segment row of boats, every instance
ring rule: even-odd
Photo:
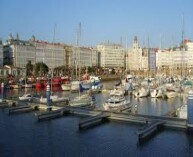
[[[141,80],[143,81],[132,80],[129,86],[133,85],[132,86],[132,90],[128,91],[131,93],[137,98],[147,97],[150,96],[153,98],[173,98],[178,96],[179,95],[184,94],[188,94],[188,93],[192,88],[193,83],[192,82],[191,80],[186,80],[188,79],[182,80],[178,80],[174,81],[170,79],[160,79],[152,78],[151,80],[147,79]],[[124,88],[127,90],[129,89],[124,87],[128,86],[126,81],[122,83]]]
[[[35,87],[37,89],[46,89],[46,86],[49,84],[52,88],[57,87],[57,88],[59,87],[64,91],[70,91],[75,92],[79,91],[79,85],[81,84],[83,88],[90,88],[94,91],[96,91],[100,92],[102,85],[100,78],[101,77],[96,76],[92,76],[84,77],[80,80],[70,80],[72,79],[68,76],[65,76],[61,77],[55,77],[48,79],[50,78],[44,77],[30,78],[20,78],[19,81],[15,81],[12,79],[11,79],[5,84],[5,88],[19,89],[22,88],[31,88]]]
[[[129,99],[128,101],[124,95],[134,95],[134,97],[139,98],[147,97],[149,96],[153,98],[174,98],[180,96],[184,99],[184,102],[187,102],[187,97],[189,92],[192,91],[192,80],[190,79],[186,79],[182,80],[175,78],[175,79],[170,77],[170,78],[157,79],[155,78],[139,80],[140,79],[136,79],[131,75],[127,75],[125,79],[120,81],[115,85],[115,89],[110,92],[110,98],[108,98],[104,105],[103,105],[106,110],[116,108],[120,108],[117,110],[122,110],[122,109],[127,107],[131,104]],[[179,112],[182,115],[187,115],[186,110],[187,107],[182,106],[181,109],[177,110],[177,116]],[[182,118],[186,117],[187,116],[183,116]],[[183,111],[184,107],[186,109]]]
[[[133,94],[135,98],[141,98],[145,97],[150,96],[154,98],[169,98],[176,97],[180,94],[184,94],[187,95],[188,93],[192,88],[192,82],[189,80],[177,80],[165,79],[159,80],[161,79],[145,79],[141,81],[140,81],[136,79],[131,75],[127,75],[125,79],[115,84],[114,89],[110,91],[109,96],[105,101],[102,106],[103,106],[104,110],[119,111],[123,110],[128,107],[131,103],[130,101],[130,97],[124,95],[129,95]],[[102,90],[102,82],[99,80],[101,79],[93,78],[88,81],[82,81],[80,84],[80,81],[71,83],[71,87],[72,91],[81,91],[81,95],[71,98],[67,97],[63,97],[61,98],[57,96],[51,95],[51,98],[52,102],[63,101],[69,101],[69,104],[73,106],[77,105],[88,104],[92,104],[96,103],[95,101],[93,93],[91,91],[100,87],[100,90]],[[37,100],[41,103],[46,103],[46,98],[41,97],[39,98],[35,98],[35,100]],[[83,92],[86,91],[88,92]]]

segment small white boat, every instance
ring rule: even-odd
[[[71,84],[62,84],[61,87],[63,91],[70,91],[71,89]]]
[[[110,96],[103,105],[104,109],[107,110],[113,111],[114,110],[120,110],[125,108],[130,104],[130,100],[127,100],[125,97],[123,92],[118,90],[115,90],[111,92],[110,95]]]
[[[158,98],[163,97],[163,90],[161,89],[154,89],[151,93],[151,97],[154,98]]]
[[[80,81],[73,81],[72,80],[71,85],[70,87],[72,88],[70,88],[71,92],[75,92],[79,91],[79,87]]]
[[[178,95],[176,91],[171,91],[173,90],[169,91],[167,91],[169,90],[165,91],[165,96],[168,98],[173,98],[178,96],[176,95]]]
[[[33,97],[31,94],[24,94],[24,95],[19,97],[19,100],[26,100],[31,101]]]
[[[148,87],[146,88],[143,87],[141,88],[137,91],[134,93],[134,95],[136,98],[140,98],[149,96],[150,94],[150,89]]]
[[[103,87],[102,83],[98,83],[100,84],[93,84],[91,87],[91,93],[100,93],[101,92]]]
[[[82,95],[75,97],[71,99],[70,100],[70,104],[69,102],[70,106],[75,106],[88,105],[92,105],[96,102],[93,101],[91,96],[87,94],[82,94]]]
[[[70,91],[71,87],[71,85],[70,81],[71,81],[69,76],[64,76],[62,77],[61,78],[61,86],[62,90],[66,91]]]
[[[23,85],[22,86],[22,87],[27,88],[32,88],[33,85],[31,84],[25,84]]]
[[[51,95],[50,98],[51,102],[56,102],[69,101],[69,98],[67,97],[60,97],[56,95]],[[40,98],[40,103],[47,103],[47,98],[43,97]]]

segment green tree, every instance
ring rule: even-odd
[[[111,74],[115,74],[115,69],[113,68],[111,72]]]
[[[33,64],[32,66],[31,61],[28,61],[27,65],[26,63],[26,76],[31,76],[33,71]]]
[[[35,64],[34,67],[34,72],[36,76],[43,76],[47,74],[49,70],[48,66],[44,63],[43,62],[39,62]]]

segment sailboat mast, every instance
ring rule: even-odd
[[[181,80],[182,78],[182,74],[183,76],[182,69],[184,68],[183,65],[183,60],[182,56],[183,58],[184,46],[184,15],[182,15],[182,49],[181,54],[182,52],[181,57]]]
[[[81,31],[81,23],[79,23],[78,35],[77,33],[78,37],[76,38],[78,39],[77,42],[78,51],[79,61],[78,60],[79,66],[79,81],[80,81],[81,65],[80,60],[80,52],[81,54],[80,49],[80,45]],[[80,97],[80,86],[79,88],[79,99]],[[81,82],[79,82],[79,83],[80,83]]]
[[[78,40],[79,38],[78,43],[78,45],[79,49],[78,47],[79,53],[79,81],[80,79],[81,68],[80,57],[80,52],[81,54],[80,50],[80,46],[81,32],[81,23],[79,23],[79,30],[78,34],[79,32],[78,36]]]
[[[54,59],[54,63],[52,63],[51,76],[51,85],[50,89],[52,93],[52,85],[53,81],[52,83],[53,79],[52,81],[53,77],[53,73],[55,64],[55,60],[54,53],[52,50],[52,59]],[[53,45],[55,41],[55,35],[56,23],[54,26],[54,30],[53,41]]]
[[[150,52],[149,51],[151,49],[149,48],[149,35],[148,35],[148,48],[147,48],[147,52],[148,54],[147,54],[147,57],[148,57],[148,68],[147,68],[147,77],[148,77],[148,80],[149,80],[149,70],[150,70]],[[149,81],[148,82],[149,82]]]
[[[128,64],[128,47],[127,43],[128,41],[128,37],[126,35],[126,74],[127,76],[128,66],[127,68]]]

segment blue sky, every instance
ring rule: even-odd
[[[184,15],[185,38],[193,39],[193,0],[0,0],[0,37],[5,41],[10,33],[15,37],[18,32],[21,39],[29,39],[33,35],[35,35],[37,39],[52,42],[54,35],[54,27],[55,29],[55,42],[63,42],[69,44],[76,44],[76,31],[77,33],[79,23],[81,22],[82,33],[80,43],[87,46],[95,46],[100,43],[109,41],[116,43],[120,42],[121,37],[124,46],[127,38],[129,48],[131,46],[134,36],[138,36],[139,42],[141,46],[146,45],[149,37],[149,42],[152,47],[160,47],[158,46],[166,47],[178,44],[182,38],[182,15]]]

